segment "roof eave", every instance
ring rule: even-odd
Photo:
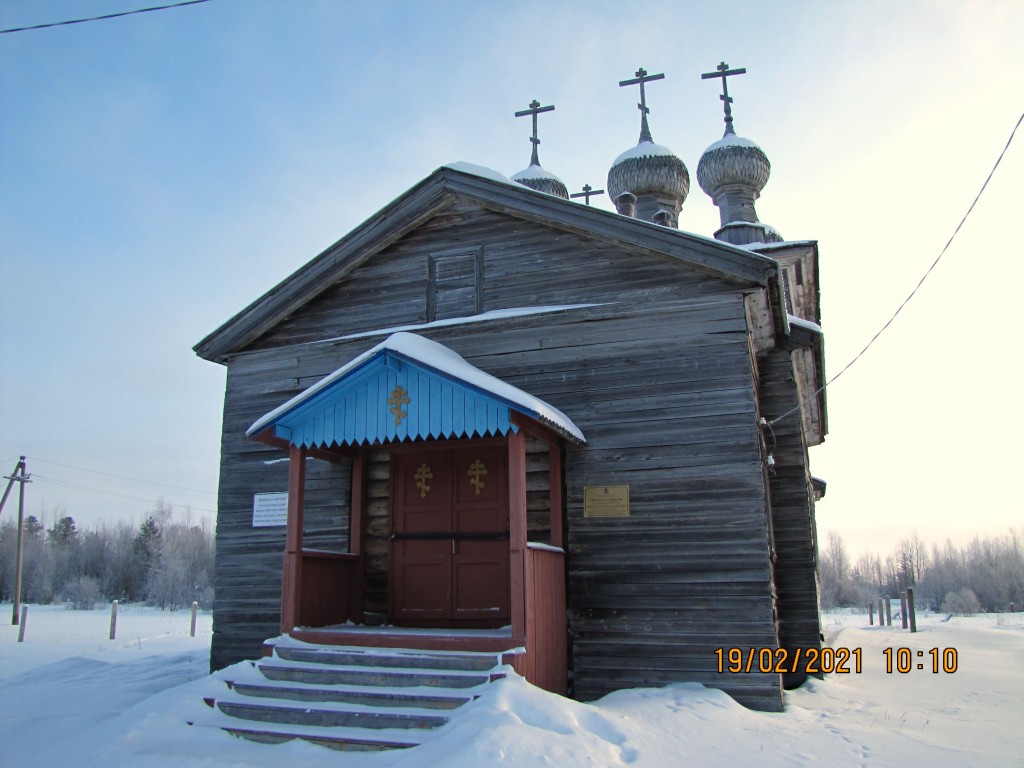
[[[272,328],[284,317],[293,312],[330,286],[331,282],[325,279],[329,274],[334,280],[355,268],[442,208],[447,200],[443,176],[434,173],[388,204],[253,302],[195,345],[193,349],[198,356],[214,362],[225,363],[230,353],[239,349]]]

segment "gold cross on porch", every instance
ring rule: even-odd
[[[410,401],[407,391],[399,384],[390,394],[389,398],[387,399],[386,404],[390,405],[390,412],[395,418],[395,426],[399,425],[403,419],[408,415],[407,412],[402,410],[400,406],[407,405]]]
[[[480,495],[481,489],[486,486],[481,478],[489,473],[484,463],[479,459],[475,459],[473,463],[471,464],[467,473],[470,479],[470,484],[474,486],[474,491],[476,495]]]
[[[421,498],[425,498],[432,488],[426,483],[433,478],[433,473],[429,466],[424,461],[417,469],[414,474],[416,481],[416,485],[420,492]]]

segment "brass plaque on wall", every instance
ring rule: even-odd
[[[629,485],[615,485],[613,486],[596,486],[584,488],[584,517],[628,517],[630,513],[629,508]]]

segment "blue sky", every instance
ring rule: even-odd
[[[699,154],[723,132],[718,86],[698,77],[723,60],[750,73],[731,82],[737,132],[760,143],[774,167],[757,212],[790,239],[819,239],[828,370],[833,374],[865,345],[934,260],[981,185],[1022,110],[1024,6],[1017,2],[679,2],[657,7],[611,2],[385,2],[215,0],[201,5],[67,27],[0,35],[0,426],[0,467],[6,475],[22,453],[40,481],[28,487],[30,513],[65,511],[83,522],[143,517],[157,496],[205,516],[215,507],[224,370],[193,355],[194,343],[441,164],[461,159],[511,174],[529,164],[529,122],[512,116],[535,98],[558,109],[541,117],[541,162],[575,190],[585,183],[602,188],[610,161],[637,141],[636,90],[616,87],[640,66],[667,76],[647,88],[654,139],[676,151],[694,175]],[[1017,287],[1024,283],[1024,256],[1017,233],[1024,148],[1019,137],[964,230],[924,288],[872,350],[829,391],[831,436],[811,453],[814,472],[830,482],[818,510],[820,529],[840,531],[853,547],[884,551],[915,528],[926,541],[999,533],[1024,524],[1024,509],[1013,481],[1022,458]],[[0,1],[0,29],[158,5],[124,0]],[[680,219],[681,228],[710,236],[718,224],[717,211],[694,183]]]

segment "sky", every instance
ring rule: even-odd
[[[192,345],[442,164],[462,160],[511,174],[529,165],[529,121],[512,116],[535,98],[557,110],[540,116],[540,162],[570,186],[603,188],[611,161],[638,140],[637,90],[617,87],[640,67],[667,77],[646,87],[652,134],[684,160],[694,180],[679,228],[711,236],[719,214],[695,182],[696,161],[723,132],[719,82],[700,79],[722,60],[749,73],[730,80],[736,131],[760,144],[772,162],[772,176],[757,204],[759,216],[789,239],[819,240],[826,371],[833,376],[866,345],[939,255],[997,159],[1022,111],[1024,5],[1014,0],[670,3],[651,10],[619,2],[388,2],[213,0],[201,5],[0,36],[0,470],[9,475],[20,454],[28,457],[27,514],[72,516],[82,525],[142,520],[159,499],[196,518],[212,518],[216,505],[224,368],[194,356]],[[1024,137],[1018,136],[967,222],[922,288],[885,333],[828,391],[829,436],[811,452],[812,471],[829,485],[817,509],[820,537],[839,532],[852,552],[886,552],[915,531],[927,543],[1000,535],[1024,525],[1024,507],[1015,480],[1023,457],[1017,288],[1024,283],[1024,255],[1018,231]],[[148,0],[3,0],[0,30],[163,4]]]

